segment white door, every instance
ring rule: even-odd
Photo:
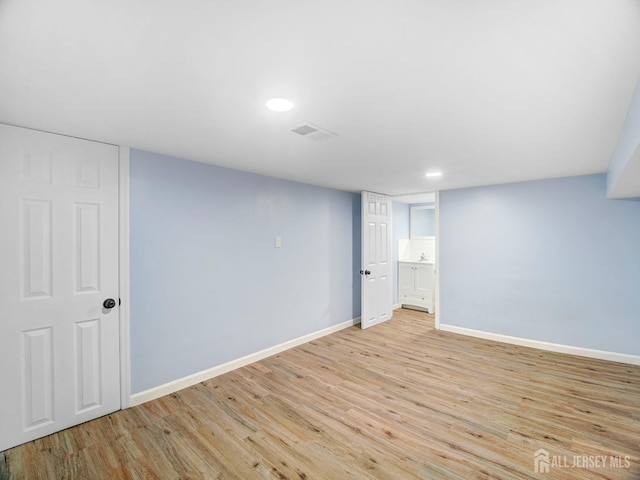
[[[362,284],[362,301],[361,328],[367,328],[391,319],[392,315],[391,220],[391,201],[389,197],[383,195],[367,192],[362,192],[362,268],[361,272]]]
[[[2,384],[0,398],[0,451],[120,409],[118,274],[118,147],[9,126],[0,124],[0,376]],[[115,299],[116,306],[107,309],[103,304],[108,299]]]

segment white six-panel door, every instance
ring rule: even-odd
[[[120,409],[118,272],[118,147],[0,124],[0,376],[2,383],[0,398],[0,451]],[[103,303],[109,297],[117,302],[113,309],[104,308]]]
[[[362,284],[362,299],[361,328],[367,328],[391,319],[392,315],[392,273],[391,250],[391,201],[389,197],[369,192],[362,192],[362,262],[363,268],[361,272]]]

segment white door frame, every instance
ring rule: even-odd
[[[434,274],[435,286],[434,297],[435,319],[434,326],[436,330],[440,330],[440,197],[440,191],[435,191],[435,255]]]
[[[119,146],[119,292],[121,304],[119,309],[120,319],[120,368],[121,410],[130,407],[131,399],[130,366],[130,270],[129,215],[130,171],[130,147]]]

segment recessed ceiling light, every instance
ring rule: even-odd
[[[440,171],[432,171],[434,172],[430,172],[425,175],[427,177],[438,177],[442,176],[442,172]]]
[[[270,98],[266,103],[267,108],[273,111],[278,112],[285,112],[290,110],[293,108],[293,104],[290,100],[283,98]]]

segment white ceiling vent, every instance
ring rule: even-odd
[[[338,134],[322,128],[318,126],[311,123],[306,123],[291,130],[293,132],[310,139],[315,140],[324,140],[333,137],[338,136]]]

